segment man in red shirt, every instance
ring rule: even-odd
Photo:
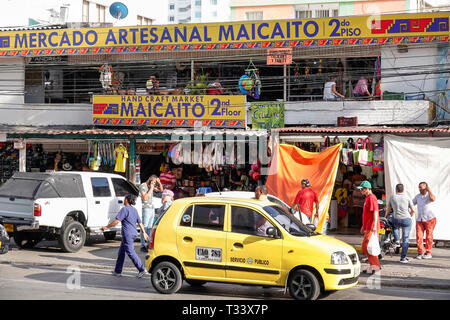
[[[373,256],[368,253],[367,247],[370,239],[372,235],[376,237],[378,242],[378,235],[380,227],[379,210],[377,197],[372,193],[372,187],[369,181],[363,181],[359,187],[357,187],[362,193],[366,197],[363,209],[363,224],[361,228],[361,232],[364,236],[361,246],[362,253],[368,256],[368,260],[370,265],[368,269],[362,272],[372,272],[372,274],[381,269],[379,261],[378,256]]]
[[[308,219],[307,223],[311,223],[313,221],[314,202],[316,205],[316,213],[314,217],[318,217],[319,209],[319,203],[317,195],[312,189],[308,179],[303,179],[301,182],[301,190],[297,194],[293,204],[291,208],[297,209],[298,206],[298,211],[304,214]]]
[[[164,188],[165,189],[173,190],[175,188],[176,184],[176,177],[174,173],[170,170],[170,167],[168,163],[165,163],[163,166],[163,172],[161,172],[160,177],[160,181]]]

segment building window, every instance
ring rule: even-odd
[[[99,5],[97,3],[96,7],[97,11],[97,22],[102,23],[106,22],[105,21],[105,16],[106,8],[105,6]]]
[[[82,22],[89,22],[89,2],[87,1],[83,1],[82,10]]]
[[[210,0],[210,4],[213,5],[217,5],[217,0]]]
[[[199,11],[195,12],[195,18],[201,18],[201,12],[197,12]]]
[[[169,6],[169,10],[175,10],[175,4],[170,4]]]
[[[170,22],[174,22],[175,21],[175,17],[174,16],[170,16],[169,19]]]
[[[213,11],[211,14],[212,17],[217,17],[217,11]]]
[[[262,20],[263,18],[263,12],[261,11],[256,11],[254,12],[246,12],[246,20]]]
[[[296,10],[295,13],[295,18],[298,19],[303,19],[312,18],[312,11],[308,10]]]
[[[327,9],[325,10],[315,10],[315,18],[328,18],[329,16],[329,10]]]
[[[202,5],[202,1],[200,0],[196,0],[195,2],[195,6],[201,6]]]
[[[141,16],[138,15],[137,18],[138,25],[151,25],[152,23],[152,19],[151,19]]]
[[[333,12],[333,17],[338,17],[339,15],[339,10],[338,9],[334,9]]]

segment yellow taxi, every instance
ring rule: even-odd
[[[177,292],[181,287],[183,280],[194,286],[200,286],[207,282],[215,282],[284,287],[288,290],[293,298],[315,300],[322,292],[350,288],[357,284],[360,271],[360,264],[357,253],[353,247],[335,238],[317,233],[312,225],[304,225],[282,207],[267,200],[240,199],[213,197],[197,197],[176,200],[164,215],[158,218],[152,231],[150,248],[146,260],[146,266],[151,276],[152,285],[160,293],[168,294]]]

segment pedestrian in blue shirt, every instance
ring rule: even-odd
[[[134,247],[134,243],[137,233],[136,224],[138,224],[140,229],[143,234],[146,241],[148,241],[148,236],[145,230],[137,210],[132,206],[136,204],[136,196],[130,194],[125,197],[124,206],[119,212],[115,220],[107,226],[102,227],[103,231],[115,226],[120,222],[122,225],[122,241],[119,250],[115,270],[112,272],[116,277],[121,275],[125,260],[125,254],[128,255],[139,272],[137,276],[139,279],[146,274],[145,268],[141,260],[135,251]]]

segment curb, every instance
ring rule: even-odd
[[[405,288],[424,289],[445,290],[449,290],[450,292],[450,284],[433,284],[427,283],[410,282],[406,279],[394,281],[388,280],[382,280],[380,281],[380,285],[381,289],[384,286],[388,287]],[[362,277],[360,276],[358,283],[358,285],[363,285],[363,286],[367,285],[367,279],[371,278],[369,277]],[[383,279],[383,276],[381,276],[381,279]]]
[[[353,248],[359,253],[363,252],[361,250],[361,245],[352,245]],[[416,254],[418,253],[417,248],[409,248],[408,251],[408,253],[416,253]],[[400,247],[400,251],[401,253],[401,249]]]

